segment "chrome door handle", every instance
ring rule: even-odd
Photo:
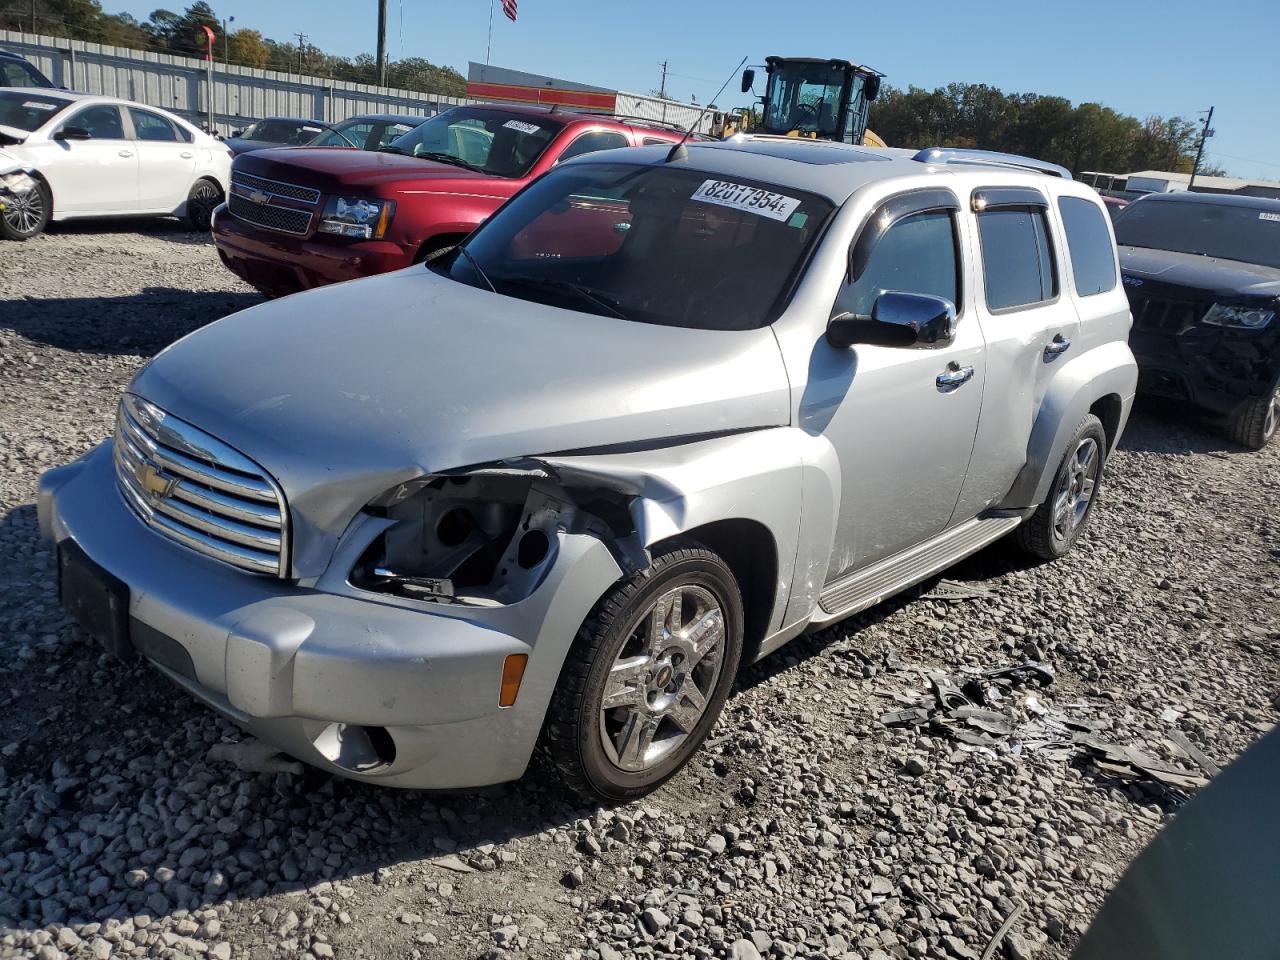
[[[124,158],[128,158],[133,156],[133,152],[129,150],[125,150],[121,149],[123,150],[118,151],[118,156]]]
[[[184,151],[180,153],[180,157],[184,159],[189,159],[194,156],[192,152],[188,151]]]
[[[1064,338],[1061,334],[1057,334],[1050,343],[1045,346],[1044,351],[1044,357],[1047,359],[1057,356],[1068,350],[1071,345],[1071,340]]]
[[[946,372],[939,374],[936,378],[936,384],[939,390],[946,392],[956,389],[971,379],[974,374],[974,368],[970,366],[962,367],[957,363],[953,361],[948,364]]]

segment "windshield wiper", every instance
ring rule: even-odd
[[[377,152],[385,152],[404,155],[404,151],[393,144],[388,144],[377,147]]]
[[[462,167],[477,172],[483,173],[484,169],[463,159],[447,153],[439,152],[424,152],[415,155],[420,158]]]
[[[497,290],[493,283],[479,265],[472,254],[463,246],[459,245],[457,249],[460,255],[464,257],[477,275],[482,279],[492,292],[497,293]]]
[[[539,289],[543,289],[574,294],[580,301],[586,302],[605,310],[607,314],[619,319],[630,320],[629,316],[621,310],[617,303],[599,295],[586,287],[571,281],[547,278],[525,276],[503,277],[501,282]]]

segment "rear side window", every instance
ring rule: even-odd
[[[21,87],[50,87],[51,85],[34,67],[24,61],[18,61],[0,60],[0,86]]]
[[[670,145],[672,142],[661,138],[651,137],[644,137],[642,142],[644,146],[663,145]]]
[[[843,286],[837,299],[834,311],[869,316],[877,298],[885,292],[901,292],[939,296],[958,306],[957,248],[952,215],[944,210],[911,215],[893,225],[878,242],[857,281]]]
[[[1110,291],[1116,284],[1115,259],[1110,236],[1102,213],[1096,204],[1084,198],[1062,196],[1059,200],[1059,210],[1063,220],[1076,291],[1081,296],[1090,296]]]
[[[1039,207],[1012,207],[990,210],[977,214],[985,278],[987,307],[994,311],[1030,306],[1053,299],[1057,294],[1056,279],[1044,210]]]
[[[166,119],[153,113],[133,108],[129,108],[130,115],[135,129],[136,139],[140,141],[175,142],[179,139],[173,124]]]
[[[592,131],[580,136],[569,145],[561,154],[558,163],[576,156],[598,151],[629,146],[629,142],[623,134],[613,131]]]

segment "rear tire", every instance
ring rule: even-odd
[[[693,541],[674,542],[655,554],[650,566],[612,588],[597,604],[582,625],[569,652],[550,705],[540,747],[543,761],[555,776],[590,803],[621,803],[648,795],[680,770],[698,749],[719,716],[736,676],[743,646],[743,609],[737,582],[722,558]]]
[[[1250,450],[1262,450],[1274,437],[1280,424],[1280,383],[1269,396],[1252,399],[1241,406],[1232,416],[1227,425],[1227,435],[1233,441]]]
[[[39,235],[49,223],[52,212],[52,196],[47,184],[37,179],[33,190],[17,198],[6,200],[4,208],[0,213],[0,238],[16,241],[24,241]]]
[[[1099,418],[1088,413],[1080,423],[1055,474],[1049,495],[1032,516],[1023,522],[1013,534],[1020,549],[1034,557],[1045,560],[1056,560],[1070,552],[1084,530],[1099,492],[1107,453],[1107,436]]]
[[[196,181],[190,189],[186,206],[186,217],[193,229],[202,232],[210,231],[214,209],[223,201],[223,191],[217,183],[205,177]]]

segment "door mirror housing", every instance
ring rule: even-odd
[[[239,138],[243,136],[244,130],[242,129],[236,129],[231,131],[230,136],[234,138]]]
[[[741,82],[741,93],[747,93],[752,90],[754,85],[755,73],[754,69],[748,68],[743,71]]]
[[[859,344],[895,347],[942,347],[955,340],[956,308],[948,299],[931,295],[895,292],[887,292],[878,297],[868,317],[845,312],[830,319],[827,329],[827,340],[833,347],[846,348]]]
[[[59,141],[88,140],[92,138],[90,133],[87,129],[76,126],[66,126],[57,131],[53,135],[53,139]]]
[[[881,78],[873,74],[865,77],[863,84],[863,92],[864,96],[867,101],[874,101],[878,96],[881,86]]]

